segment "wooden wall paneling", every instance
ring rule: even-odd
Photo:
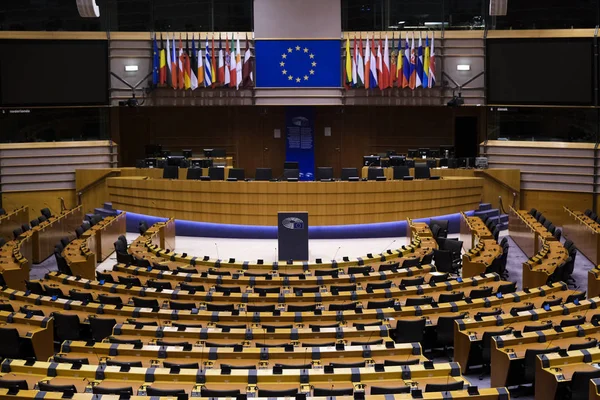
[[[64,198],[66,207],[70,209],[77,205],[75,193],[74,189],[64,189],[62,190],[45,190],[22,192],[8,192],[2,193],[2,200],[3,208],[10,210],[25,205],[29,206],[29,221],[40,216],[40,210],[48,206],[54,214],[60,213],[60,197]]]
[[[283,166],[286,157],[285,152],[286,141],[285,122],[285,107],[270,107],[262,110],[259,124],[260,128],[259,133],[262,140],[262,165],[259,167],[268,167],[272,168],[274,178],[280,177],[283,173]],[[281,138],[274,138],[274,129],[281,129]]]
[[[547,219],[550,219],[555,226],[561,226],[570,221],[570,217],[563,211],[563,205],[573,210],[584,210],[592,207],[593,193],[570,192],[531,190],[522,190],[521,197],[522,209],[528,210],[535,208],[544,214]]]
[[[358,168],[362,167],[362,157],[370,152],[371,132],[373,121],[371,114],[368,107],[346,107],[343,114],[342,123],[341,154],[341,168],[352,167]]]
[[[315,149],[315,175],[318,167],[332,167],[334,176],[340,176],[341,172],[342,145],[343,127],[343,120],[345,116],[341,107],[318,107],[316,111],[315,132],[315,139],[314,143]],[[330,128],[331,136],[325,136],[325,127]]]

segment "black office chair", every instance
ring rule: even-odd
[[[60,273],[68,275],[72,275],[72,273],[67,261],[66,260],[62,255],[61,252],[55,251],[54,254],[55,259],[57,264],[57,268]]]
[[[163,169],[163,179],[178,179],[179,170],[179,166],[165,166]]]
[[[379,309],[390,308],[394,307],[395,300],[394,302],[393,298],[385,301],[378,301],[372,300],[368,301],[367,305],[367,309]]]
[[[135,297],[132,298],[135,307],[140,308],[148,308],[157,309],[159,308],[159,304],[157,299],[150,299]]]
[[[450,277],[449,273],[442,273],[444,274],[440,274],[432,275],[428,283],[431,285],[431,284],[435,284],[448,281]]]
[[[82,331],[82,327],[80,323],[80,320],[78,315],[63,314],[55,312],[53,313],[54,323],[54,341],[59,343],[59,344],[66,340],[79,340],[83,338]]]
[[[559,351],[561,347],[555,346],[555,347],[543,349],[530,349],[526,350],[525,354],[524,363],[524,373],[523,375],[524,379],[524,383],[533,383],[535,378],[536,364],[537,356],[544,354],[554,353]],[[587,390],[587,384],[586,387]]]
[[[428,225],[429,226],[431,230],[436,224],[440,227],[440,231],[436,238],[447,238],[449,231],[449,220],[445,219],[439,219],[431,218]],[[445,250],[451,250],[448,248],[442,248]],[[460,242],[461,246],[462,248],[462,242]]]
[[[372,291],[378,289],[384,289],[391,288],[392,282],[390,281],[380,282],[375,282],[367,283],[367,284],[366,288],[367,292]]]
[[[425,388],[425,392],[449,392],[463,390],[464,386],[464,381],[457,381],[459,382],[455,382],[446,384],[426,384]]]
[[[429,296],[426,296],[422,297],[412,297],[406,298],[405,302],[405,306],[415,306],[428,305],[433,303],[433,298]]]
[[[52,214],[49,208],[42,208],[44,209],[40,210],[41,214],[47,219],[51,218],[52,216]]]
[[[589,400],[589,383],[591,379],[600,378],[600,370],[596,370],[594,371],[575,371],[572,376],[570,383],[566,387],[567,395],[570,400]]]
[[[333,168],[331,167],[318,167],[317,170],[317,177],[316,177],[318,181],[330,181],[334,179],[333,174]]]
[[[40,392],[58,392],[63,393],[63,398],[72,398],[74,393],[78,393],[75,385],[56,385],[44,382],[43,380],[38,383],[38,388]]]
[[[397,320],[396,328],[394,332],[394,341],[397,343],[407,343],[420,342],[423,340],[426,321],[423,317],[418,319],[401,319]]]
[[[6,213],[5,209],[1,208],[0,209],[0,216],[5,215],[6,215]]]
[[[235,179],[239,181],[241,181],[245,180],[245,170],[242,168],[229,168],[228,180],[232,180]]]
[[[415,164],[414,173],[415,179],[430,179],[431,175],[430,174],[430,170],[429,166],[426,165],[428,164],[424,164],[418,163],[420,164]]]
[[[223,181],[225,178],[225,169],[222,167],[210,167],[208,172],[208,176],[209,176],[211,181]]]
[[[47,221],[47,218],[43,215],[39,216],[38,219],[39,223],[43,223],[43,222]]]
[[[188,180],[200,180],[202,176],[202,168],[188,168],[186,176],[187,181]]]
[[[21,228],[15,228],[13,231],[14,240],[15,239],[17,239],[23,232]]]
[[[525,333],[530,332],[534,332],[547,330],[552,328],[553,326],[554,325],[550,322],[545,324],[539,325],[525,325],[522,330]]]
[[[142,286],[140,279],[136,277],[130,277],[118,276],[118,283],[128,286],[134,287],[135,286],[139,287]]]
[[[512,282],[512,283],[505,284],[498,286],[497,291],[497,293],[507,294],[515,292],[517,287],[516,284],[516,282]]]
[[[416,286],[423,285],[424,283],[424,278],[422,275],[421,277],[409,279],[405,278],[401,279],[400,286],[408,287],[412,286]]]
[[[368,178],[366,178],[370,181],[374,181],[381,177],[385,177],[384,171],[382,168],[378,167],[369,167],[368,170]]]
[[[146,285],[149,287],[157,289],[159,291],[165,290],[166,289],[171,290],[172,286],[170,281],[159,281],[150,279],[146,281]]]
[[[272,169],[270,168],[257,168],[255,174],[255,180],[258,181],[270,181],[272,178]]]
[[[61,289],[57,287],[53,287],[46,284],[43,285],[46,295],[50,296],[54,296],[58,298],[62,298],[65,297]]]
[[[283,176],[284,180],[295,180],[295,181],[299,180],[299,169],[284,169],[284,171]]]
[[[100,318],[95,316],[89,318],[90,329],[91,331],[91,336],[93,340],[99,342],[110,336],[113,332],[113,328],[117,323],[116,319],[112,318]]]
[[[461,265],[459,261],[453,259],[451,251],[447,250],[440,250],[434,249],[434,260],[436,268],[439,272],[457,274],[459,269]]]
[[[82,302],[86,304],[92,302],[93,302],[93,297],[91,293],[81,292],[78,291],[74,289],[70,289],[72,290],[69,290],[69,297],[73,300],[81,301]]]
[[[453,348],[454,340],[454,331],[455,321],[465,318],[465,314],[461,314],[453,316],[441,316],[438,318],[437,329],[435,330],[437,334],[436,340],[435,342],[437,347],[441,347],[443,350],[443,352],[449,359],[450,362],[452,358],[448,352],[449,349]]]
[[[509,312],[513,316],[517,316],[520,312],[533,310],[534,306],[534,304],[529,304],[529,305],[518,307],[512,307]]]
[[[394,166],[393,169],[393,179],[396,180],[403,180],[406,178],[411,178],[409,166]]]
[[[408,259],[404,259],[402,263],[401,268],[406,268],[417,267],[421,265],[421,263],[419,259],[417,258],[406,258]]]
[[[569,346],[567,350],[570,351],[580,350],[594,348],[598,346],[598,341],[597,339],[587,338],[588,339],[584,342],[580,343],[574,343],[570,345]]]
[[[491,287],[487,287],[489,288],[475,289],[471,290],[469,294],[469,298],[472,299],[477,299],[484,298],[492,296],[492,292],[493,288]]]
[[[464,297],[464,292],[460,291],[461,292],[451,293],[440,293],[439,297],[438,298],[438,303],[447,303],[459,301],[463,299]]]
[[[188,291],[192,293],[199,292],[205,292],[205,287],[202,285],[194,285],[182,282],[180,285],[180,289],[186,291]]]
[[[0,358],[21,359],[33,357],[34,353],[31,340],[22,340],[17,329],[8,327],[11,325],[6,325],[7,327],[0,328]]]
[[[342,168],[341,173],[341,180],[344,181],[349,181],[351,177],[352,178],[357,178],[357,180],[360,176],[358,172],[357,168]]]
[[[138,224],[138,230],[140,235],[144,235],[145,233],[148,229],[149,228],[147,222],[145,221],[140,221]]]
[[[192,310],[196,308],[197,308],[195,303],[182,302],[170,301],[170,307],[168,308],[175,310]]]
[[[117,306],[122,306],[123,304],[121,297],[117,296],[111,296],[102,294],[98,294],[98,302],[102,304],[109,304]]]

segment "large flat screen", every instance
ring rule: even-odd
[[[574,39],[493,39],[487,40],[487,64],[486,75],[488,104],[504,104],[575,105],[591,105],[593,101],[593,51],[591,39],[572,38]]]
[[[103,105],[108,103],[108,48],[107,41],[73,40],[1,40],[0,45],[0,105],[18,107],[22,106],[95,105]]]

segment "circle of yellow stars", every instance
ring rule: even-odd
[[[308,48],[299,46],[295,46],[295,48],[289,47],[286,52],[281,55],[281,60],[279,64],[280,65],[282,74],[286,76],[290,82],[300,83],[303,81],[309,81],[310,77],[316,74],[315,70],[317,63],[315,60],[315,56]],[[302,54],[307,54],[311,62],[311,69],[309,70],[307,75],[301,76],[294,76],[288,73],[285,67],[289,55],[293,54],[294,52],[298,52]]]

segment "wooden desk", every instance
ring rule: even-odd
[[[556,347],[567,350],[570,345],[575,344],[584,344],[593,339],[600,340],[600,327],[593,325],[588,322],[577,327],[564,327],[561,333],[551,330],[544,331],[543,336],[536,332],[523,332],[521,337],[517,338],[512,334],[492,338],[491,355],[491,386],[513,386],[521,383],[519,377],[512,373],[514,368],[524,360],[525,352],[529,349],[545,349],[549,346]]]
[[[569,351],[566,356],[562,356],[557,353],[553,353],[537,356],[535,382],[535,400],[554,399],[559,385],[564,385],[570,382],[574,372],[598,371],[597,367],[591,365],[591,363],[598,363],[600,360],[600,349],[596,348],[583,350]]]
[[[588,271],[588,296],[593,297],[600,295],[600,266],[596,266]]]
[[[502,256],[503,250],[501,246],[493,239],[486,239],[478,242],[477,245],[462,256],[462,270],[461,272],[463,277],[471,277],[486,273],[487,270],[496,259]]]
[[[96,253],[97,262],[102,262],[114,252],[114,243],[120,235],[126,235],[126,213],[122,211],[119,215],[106,217],[87,231],[83,233],[82,238],[85,239],[95,234],[95,247],[89,248]]]
[[[523,264],[522,268],[523,272],[522,287],[524,288],[537,287],[545,284],[556,268],[565,263],[569,256],[568,252],[561,243],[557,241],[546,242],[538,254]]]
[[[556,240],[549,231],[525,210],[516,210],[510,207],[509,216],[509,228],[510,236],[526,255],[530,258],[539,251],[542,241],[556,241]]]
[[[461,212],[460,227],[460,240],[463,241],[463,248],[467,252],[478,244],[482,240],[494,240],[494,237],[480,217],[474,216],[470,217]]]
[[[250,225],[274,225],[277,211],[299,209],[309,211],[312,226],[372,223],[397,221],[408,217],[415,218],[429,217],[433,214],[443,215],[477,208],[482,196],[483,178],[450,177],[440,180],[370,182],[216,182],[152,179],[145,177],[120,177],[107,179],[108,192],[113,205],[117,209],[151,215],[166,215],[179,219],[218,223]]]
[[[96,254],[91,249],[95,249],[96,239],[96,235],[91,235],[86,238],[82,238],[74,240],[65,247],[62,254],[66,261],[74,277],[82,277],[88,279],[95,279],[95,275],[97,263]]]
[[[25,281],[29,279],[31,266],[32,254],[31,235],[22,234],[18,239],[9,241],[2,247],[0,257],[0,272],[8,287],[20,290],[25,290]]]
[[[597,379],[591,379],[589,383],[589,399],[592,400],[600,400],[600,378],[595,378]]]
[[[29,224],[28,215],[29,217],[29,210],[27,206],[22,206],[0,217],[0,237],[4,238],[6,242],[14,239],[13,230],[19,228],[20,230],[22,224]]]
[[[33,263],[38,264],[52,255],[56,244],[60,242],[61,238],[66,237],[73,239],[75,236],[75,229],[80,226],[83,220],[82,207],[80,206],[73,209],[68,210],[61,214],[55,216],[35,227],[31,228],[33,256]]]
[[[595,265],[600,265],[600,224],[588,217],[583,212],[570,210],[568,207],[562,207],[569,217],[569,222],[564,224],[562,228],[564,238],[573,241],[576,245],[578,250]]]
[[[436,249],[438,245],[426,224],[419,224],[420,230],[426,236],[422,237],[415,233],[414,229],[409,229],[412,239],[411,244],[402,246],[401,248],[388,250],[384,253],[375,254],[369,253],[363,257],[351,258],[346,258],[342,261],[333,260],[320,263],[311,263],[295,261],[291,264],[280,264],[276,262],[266,265],[262,260],[250,261],[242,261],[233,259],[225,260],[215,260],[208,257],[201,258],[191,255],[178,254],[160,247],[161,237],[161,227],[160,223],[149,228],[145,235],[139,237],[130,245],[128,250],[134,257],[148,259],[151,263],[168,264],[171,269],[175,269],[179,266],[194,266],[198,265],[209,266],[223,270],[237,271],[244,270],[255,271],[282,270],[289,273],[303,272],[307,270],[324,269],[344,269],[350,266],[357,266],[370,265],[377,262],[382,263],[388,261],[402,261],[398,258],[421,258]]]

